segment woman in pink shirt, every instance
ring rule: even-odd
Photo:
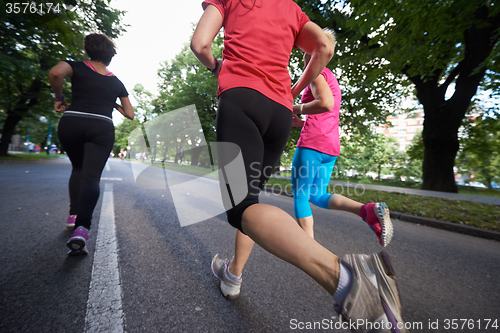
[[[294,105],[293,110],[295,115],[307,115],[304,122],[294,115],[293,126],[302,126],[301,135],[298,141],[293,160],[291,173],[295,216],[299,224],[314,239],[313,218],[309,202],[321,208],[346,211],[359,215],[370,226],[377,236],[381,245],[385,247],[390,243],[393,233],[389,210],[385,203],[370,203],[365,205],[338,194],[327,193],[328,186],[335,163],[340,151],[339,124],[339,113],[341,101],[341,91],[337,80],[333,73],[328,68],[324,68],[321,73],[304,91],[299,105]],[[334,47],[337,42],[332,31],[325,29],[325,33]],[[312,56],[304,53],[304,65],[306,69]]]
[[[290,133],[292,122],[293,99],[314,80],[318,77],[333,55],[333,47],[321,29],[309,19],[293,0],[206,0],[203,4],[204,12],[196,28],[191,41],[191,49],[200,62],[218,78],[217,143],[227,143],[240,149],[247,180],[234,179],[230,163],[235,158],[221,148],[218,152],[219,177],[221,184],[221,194],[225,201],[228,222],[237,229],[234,259],[229,261],[217,255],[212,260],[212,272],[221,282],[221,292],[228,298],[239,297],[242,280],[241,273],[255,242],[269,252],[297,267],[310,276],[333,296],[335,311],[353,322],[383,321],[401,325],[401,305],[392,266],[386,253],[367,255],[347,255],[342,261],[308,235],[288,213],[276,207],[260,203],[257,197],[268,179],[270,172],[279,160]],[[296,84],[292,88],[288,68],[290,53],[295,46],[311,56],[310,62]],[[222,27],[224,30],[223,61],[214,58],[210,47]],[[248,193],[242,201],[237,200],[235,193]],[[368,329],[361,323],[360,331]],[[360,267],[366,268],[367,272],[360,272]],[[368,281],[378,281],[376,286]]]

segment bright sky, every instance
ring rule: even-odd
[[[110,6],[117,9],[127,11],[123,19],[123,23],[130,25],[125,33],[118,39],[114,40],[117,46],[117,53],[108,68],[123,82],[130,94],[135,84],[142,84],[148,90],[154,94],[158,94],[157,86],[158,82],[157,72],[163,62],[174,58],[181,50],[185,43],[189,43],[193,25],[197,23],[203,12],[201,4],[202,0],[167,1],[163,0],[112,0]],[[116,111],[112,116],[121,123],[120,115]],[[130,95],[132,104],[136,101]]]

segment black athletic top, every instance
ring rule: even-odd
[[[64,60],[73,68],[73,74],[71,78],[72,88],[72,99],[71,104],[67,110],[83,112],[101,115],[112,118],[112,113],[117,97],[127,97],[128,93],[122,82],[115,76],[106,76],[94,71],[83,62],[79,62]]]

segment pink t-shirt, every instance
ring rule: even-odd
[[[303,26],[310,20],[297,4],[291,0],[206,0],[202,3],[204,8],[210,4],[216,6],[223,18],[224,35],[223,66],[218,79],[218,96],[223,92],[231,88],[244,87],[254,89],[274,101],[292,110],[293,104],[293,97],[291,91],[291,80],[288,68],[290,54],[294,46],[296,38]]]
[[[296,146],[298,147],[310,148],[332,156],[339,156],[340,150],[339,125],[339,115],[341,100],[341,91],[337,80],[333,73],[327,67],[321,72],[332,91],[334,98],[334,107],[330,111],[314,115],[307,115],[305,122],[301,131],[301,135]],[[304,91],[301,100],[302,103],[308,103],[315,99],[309,86]]]

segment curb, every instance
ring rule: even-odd
[[[432,219],[424,218],[407,214],[391,211],[391,218],[396,219],[403,221],[427,226],[459,233],[465,234],[482,238],[500,241],[500,232],[489,230],[482,229],[457,223],[448,222]]]
[[[454,223],[448,222],[432,219],[424,218],[417,216],[391,211],[390,214],[392,219],[396,219],[401,221],[423,225],[436,228],[469,235],[492,240],[500,241],[500,232],[482,229],[470,226]],[[278,194],[290,197],[294,197],[292,193],[282,190],[277,190],[271,187],[267,186],[263,190],[274,194]]]

